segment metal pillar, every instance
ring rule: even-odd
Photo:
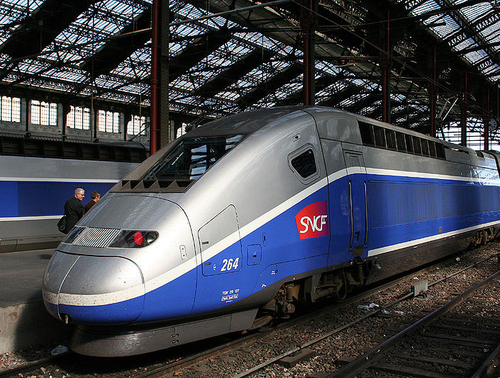
[[[173,138],[170,131],[169,121],[168,82],[169,71],[168,62],[168,43],[169,25],[168,4],[159,0],[153,0],[152,42],[151,103],[150,151],[152,155],[160,148],[167,144]]]
[[[490,88],[488,88],[487,91],[487,117],[483,120],[484,124],[484,142],[483,149],[486,151],[490,150],[489,149],[489,133],[490,113]]]
[[[437,51],[435,46],[433,52],[433,57],[431,65],[432,73],[432,80],[429,80],[428,88],[429,92],[429,102],[430,110],[429,108],[430,116],[430,136],[436,137],[436,106],[437,98],[436,94],[437,90],[437,66],[436,68],[437,62]]]
[[[303,77],[304,99],[304,105],[315,105],[315,33],[316,19],[315,14],[317,7],[317,0],[301,0],[301,12],[300,21],[302,29],[304,42],[304,73]]]
[[[390,13],[388,10],[387,15],[387,24],[385,44],[385,53],[381,51],[380,56],[380,65],[382,73],[382,120],[389,123],[391,122],[390,111],[391,113],[390,100],[390,77],[391,55],[390,30]]]
[[[464,91],[460,102],[461,116],[461,141],[460,145],[465,146],[467,146],[467,106],[468,108],[467,98],[468,94],[467,93],[467,82],[468,80],[467,73],[465,73],[464,86]]]

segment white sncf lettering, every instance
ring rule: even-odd
[[[304,230],[299,230],[300,233],[303,234],[308,232],[310,227],[312,232],[320,232],[323,230],[323,226],[327,224],[327,215],[320,215],[316,216],[313,216],[313,219],[307,216],[302,217],[300,221],[300,223],[304,226]]]

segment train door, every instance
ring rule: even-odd
[[[201,253],[201,272],[199,276],[195,306],[195,311],[211,311],[238,300],[242,283],[237,273],[241,271],[244,264],[236,208],[230,205],[200,229],[198,235]]]
[[[366,249],[368,239],[367,198],[367,176],[363,156],[361,152],[349,151],[344,151],[344,156],[347,172],[347,178],[349,202],[349,246],[348,250],[351,258],[362,256]]]

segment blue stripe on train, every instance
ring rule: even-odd
[[[388,176],[371,176],[368,180],[368,201],[369,229],[369,249],[374,249],[411,241],[468,228],[500,220],[500,187],[460,181],[438,180]]]
[[[78,306],[61,304],[57,306],[59,313],[62,316],[66,314],[69,315],[70,319],[76,323],[81,324],[121,324],[123,325],[131,323],[139,317],[144,307],[144,296],[140,296],[132,299],[112,304],[97,306]],[[46,306],[49,311],[54,310],[46,305]]]
[[[79,187],[85,189],[85,195],[84,204],[91,200],[91,195],[92,191],[97,191],[101,193],[101,196],[108,192],[114,184],[113,183],[51,182],[0,182],[0,191],[3,195],[0,199],[0,217],[18,217],[59,215],[64,213],[64,205],[67,199],[74,196],[74,190]]]

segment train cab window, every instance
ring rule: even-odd
[[[397,146],[397,150],[401,152],[405,152],[407,151],[406,147],[406,143],[405,134],[398,132],[396,132]]]
[[[202,175],[224,155],[241,141],[244,135],[235,135],[233,136],[204,136],[180,139],[178,143],[145,174],[142,179],[151,181],[158,180],[196,180]]]
[[[295,171],[304,179],[306,179],[314,175],[317,171],[314,153],[313,153],[312,149],[307,149],[307,150],[292,158],[290,162]]]
[[[396,150],[397,149],[396,140],[396,135],[395,131],[387,129],[386,130],[386,134],[387,148],[392,150]]]
[[[375,126],[374,125],[375,144],[376,147],[380,147],[385,148],[386,146],[385,133],[385,129],[381,127]]]

